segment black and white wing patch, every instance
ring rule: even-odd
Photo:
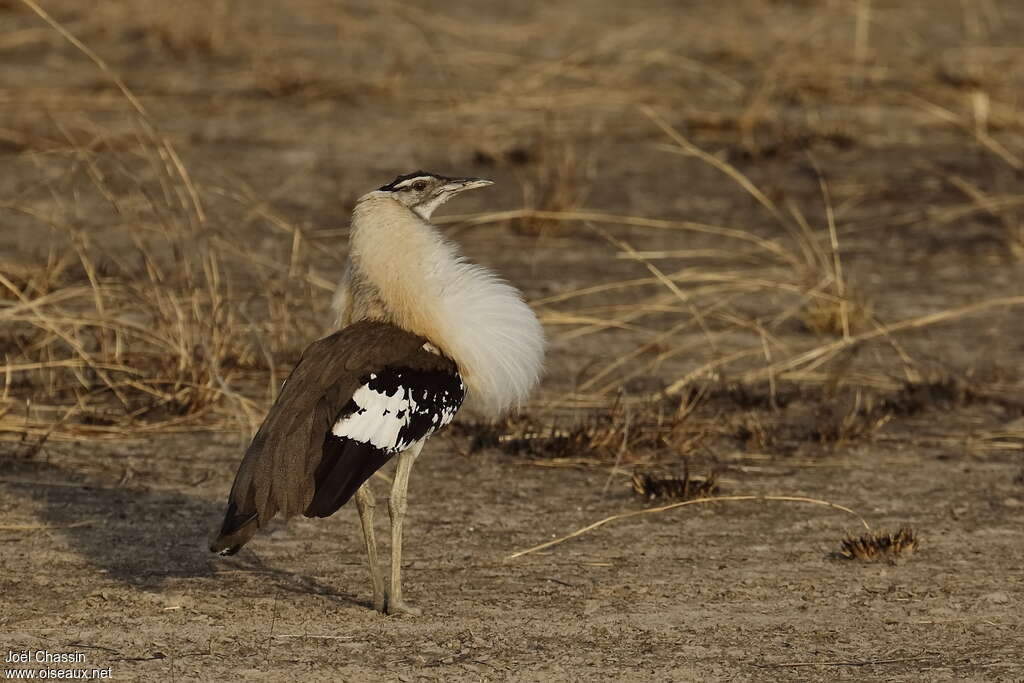
[[[368,444],[383,452],[394,454],[409,448],[412,444],[451,422],[464,398],[465,390],[459,374],[440,371],[428,371],[397,367],[390,367],[370,375],[356,391],[331,430],[331,436]]]
[[[315,492],[312,500],[305,512],[306,516],[327,517],[341,507],[370,476],[388,462],[391,457],[450,423],[465,398],[465,387],[457,371],[421,369],[399,366],[387,366],[366,376],[337,417],[324,441],[322,458],[314,474]]]

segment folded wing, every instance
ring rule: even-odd
[[[209,548],[227,555],[238,551],[274,514],[327,517],[348,501],[362,483],[396,454],[450,422],[462,402],[465,392],[457,369],[451,360],[426,350],[423,338],[386,323],[362,321],[307,347],[246,452],[235,479],[222,527]]]

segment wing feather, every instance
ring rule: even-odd
[[[317,490],[317,470],[324,456],[324,442],[334,423],[367,375],[384,367],[398,363],[456,371],[451,361],[423,350],[424,339],[395,326],[375,321],[362,321],[310,344],[287,379],[263,423],[248,448],[240,465],[228,499],[228,508],[221,529],[210,545],[211,551],[232,554],[248,541],[258,529],[279,512],[286,517],[306,512]]]

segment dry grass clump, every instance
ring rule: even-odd
[[[865,562],[885,561],[890,562],[905,559],[915,552],[919,544],[919,539],[915,531],[907,526],[894,533],[882,531],[877,531],[865,533],[859,536],[848,536],[842,540],[839,555],[843,558]]]
[[[691,423],[689,419],[696,406],[692,399],[681,399],[677,397],[634,405],[616,401],[603,408],[592,410],[564,427],[530,414],[511,417],[496,423],[456,423],[454,430],[470,438],[470,451],[494,446],[508,454],[541,460],[569,462],[573,464],[606,465],[612,462],[632,464],[651,461],[670,455],[676,458],[695,451],[707,434],[705,428]]]
[[[777,431],[772,425],[767,425],[755,413],[748,413],[740,416],[735,420],[736,424],[734,435],[736,439],[747,452],[778,452],[781,446]]]
[[[305,341],[319,330],[309,318],[309,304],[298,305],[307,292],[255,271],[239,283],[227,262],[228,252],[245,253],[239,246],[221,246],[207,233],[200,237],[188,224],[165,221],[160,231],[146,231],[131,244],[102,250],[88,230],[69,221],[65,241],[56,232],[50,244],[63,244],[65,253],[29,268],[4,267],[0,272],[0,321],[6,333],[0,338],[0,439],[35,437],[66,439],[118,437],[138,432],[200,426],[251,431],[263,408],[256,397],[274,393],[279,378],[278,366],[292,361]],[[124,218],[138,226],[150,224],[163,207],[153,204]],[[256,323],[282,308],[304,312],[299,315],[275,315],[278,330],[273,323]],[[131,191],[146,192],[145,185],[136,185]]]
[[[537,236],[567,231],[569,227],[567,223],[548,220],[539,215],[546,212],[572,212],[580,208],[586,199],[592,162],[591,156],[581,154],[575,143],[550,131],[546,131],[533,146],[533,152],[527,156],[532,162],[521,166],[518,174],[522,195],[522,204],[526,210],[521,218],[513,223],[513,229],[524,235]]]
[[[866,397],[863,392],[857,391],[844,410],[841,401],[837,399],[830,405],[822,405],[817,412],[814,429],[814,435],[820,443],[836,446],[870,439],[894,417],[883,403],[878,403],[871,397]]]
[[[780,411],[770,413],[746,412],[732,420],[732,437],[740,443],[746,451],[786,455],[808,445],[836,448],[854,443],[872,439],[878,431],[892,419],[892,413],[881,408],[876,398],[857,391],[852,398],[806,393],[802,402],[795,402]]]
[[[234,301],[216,251],[189,255],[181,244],[175,262],[159,264],[156,248],[139,243],[135,254],[124,254],[124,261],[98,262],[94,249],[80,248],[74,268],[59,260],[52,268],[41,267],[33,278],[7,278],[0,272],[0,287],[8,301],[0,310],[7,333],[0,342],[4,360],[0,372],[5,376],[3,398],[11,410],[0,418],[0,434],[48,435],[55,426],[63,437],[116,435],[131,429],[170,427],[185,417],[211,416],[214,421],[252,416],[252,401],[241,394],[236,383],[266,374],[274,360],[254,337]],[[133,261],[145,263],[140,273],[129,264]]]
[[[661,468],[635,469],[631,479],[632,488],[635,494],[648,500],[665,499],[688,500],[718,495],[719,487],[717,474],[713,472],[704,477],[690,476],[689,469],[684,459],[684,468],[682,476]]]
[[[783,247],[773,243],[769,248],[777,259],[791,269],[798,277],[788,288],[801,290],[804,302],[801,317],[805,328],[819,334],[836,334],[848,340],[855,332],[865,329],[872,316],[872,303],[849,282],[843,266],[836,215],[828,183],[815,158],[808,153],[808,160],[817,177],[824,211],[825,230],[814,231],[801,207],[792,201],[782,206],[733,164],[697,146],[650,108],[645,112],[673,143],[663,147],[669,152],[694,157],[721,172],[761,206],[789,237],[789,244]]]
[[[903,383],[902,387],[894,394],[884,399],[879,408],[900,416],[912,416],[930,409],[948,410],[978,401],[986,401],[988,397],[965,380],[947,373],[936,373],[919,381]]]
[[[27,195],[2,206],[10,219],[47,232],[45,257],[26,253],[0,263],[0,440],[47,440],[124,437],[144,431],[184,429],[186,425],[251,430],[262,409],[255,398],[276,390],[278,362],[289,362],[315,330],[308,319],[291,316],[277,321],[289,327],[287,335],[256,322],[278,308],[309,312],[309,305],[299,306],[296,299],[309,292],[255,267],[242,277],[229,261],[245,260],[246,251],[204,211],[202,190],[174,160],[173,149],[158,139],[142,135],[133,143],[121,141],[81,146],[75,131],[64,129],[68,146],[54,152],[74,162],[61,183],[72,188],[77,200],[107,221],[83,220],[78,210],[58,202],[45,213],[34,208],[39,198]],[[60,189],[43,182],[40,191],[57,195]]]
[[[872,321],[873,305],[862,295],[845,291],[843,298],[831,296],[816,296],[811,299],[803,310],[801,316],[801,322],[808,331],[818,335],[841,336],[844,332],[853,333],[865,330]]]
[[[872,440],[890,423],[932,412],[953,410],[975,404],[996,406],[1003,409],[1010,418],[1024,414],[1024,404],[1007,395],[1003,385],[997,382],[990,387],[976,380],[971,380],[936,371],[916,381],[903,381],[890,391],[873,388],[850,388],[835,390],[827,385],[809,384],[801,389],[780,391],[775,402],[765,391],[730,383],[725,388],[711,391],[708,403],[728,416],[729,435],[747,451],[780,454],[789,454],[805,446],[827,446],[837,448]]]

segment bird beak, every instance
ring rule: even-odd
[[[458,178],[448,180],[443,187],[443,191],[453,194],[459,193],[467,190],[485,187],[493,184],[493,181],[481,178]]]

